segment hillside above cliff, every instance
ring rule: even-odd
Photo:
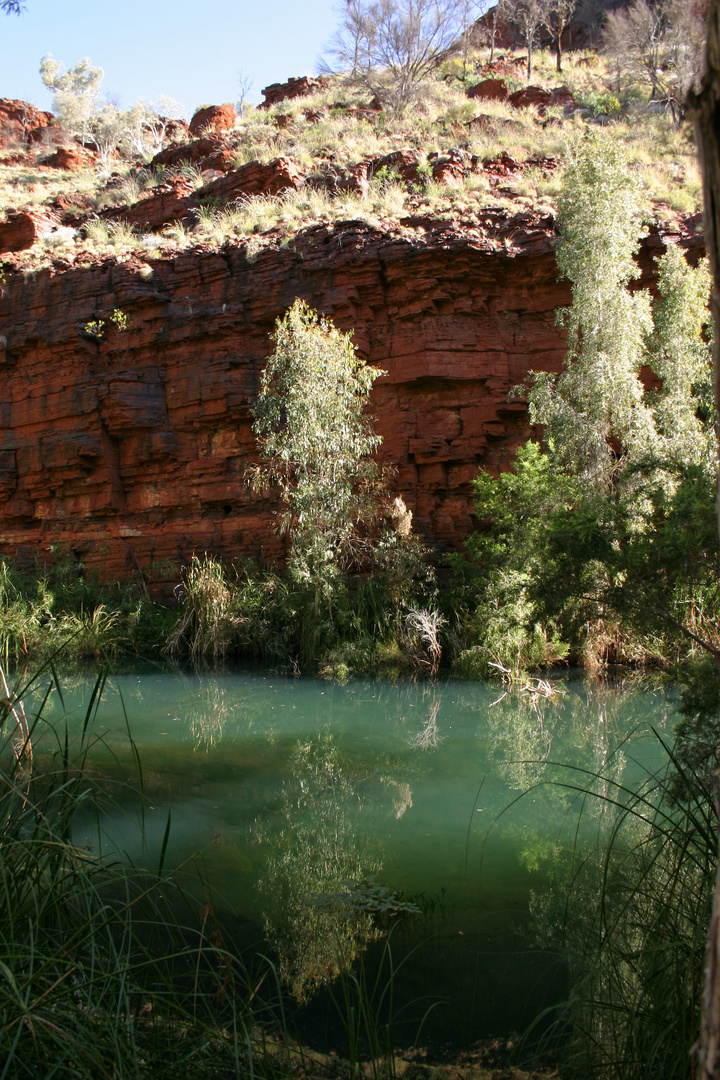
[[[0,252],[9,273],[14,267],[26,273],[48,265],[59,269],[103,256],[122,258],[132,252],[154,261],[198,246],[217,248],[228,242],[245,244],[251,254],[270,241],[288,242],[312,224],[362,220],[372,225],[413,225],[420,220],[460,220],[470,228],[494,229],[494,221],[532,210],[547,218],[553,216],[564,162],[574,143],[600,125],[628,145],[632,163],[645,181],[649,214],[662,224],[700,211],[700,179],[692,135],[639,87],[625,82],[621,93],[613,89],[613,75],[603,58],[592,52],[575,52],[566,57],[561,83],[550,53],[539,53],[531,87],[524,82],[524,54],[505,53],[490,65],[480,52],[469,63],[449,58],[412,108],[399,116],[339,78],[295,79],[266,88],[264,105],[237,113],[232,106],[210,107],[198,113],[190,124],[172,121],[161,130],[162,148],[146,161],[111,159],[103,169],[96,156],[62,133],[52,116],[15,101],[1,104],[0,199]]]

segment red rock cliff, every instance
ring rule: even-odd
[[[255,450],[248,401],[256,394],[275,319],[299,296],[354,333],[361,355],[389,373],[376,383],[371,403],[384,439],[381,456],[397,467],[396,487],[414,513],[415,527],[442,550],[459,548],[471,527],[472,482],[480,465],[506,467],[517,444],[529,435],[523,403],[508,401],[508,391],[532,369],[558,369],[566,349],[553,312],[569,300],[568,286],[557,281],[551,221],[528,214],[509,220],[488,213],[482,227],[406,220],[404,227],[382,232],[362,222],[309,229],[288,246],[271,243],[248,261],[243,246],[189,253],[148,266],[133,261],[44,271],[32,279],[10,278],[0,297],[0,551],[24,556],[61,542],[105,579],[124,578],[163,560],[184,564],[193,551],[277,558],[283,547],[273,530],[273,501],[253,494],[244,475]],[[107,316],[118,307],[132,322],[126,333],[112,328]],[[98,341],[84,330],[88,321],[104,319],[106,334]]]

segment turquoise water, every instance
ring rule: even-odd
[[[188,881],[199,864],[215,889],[215,907],[240,944],[250,947],[270,939],[300,996],[311,997],[316,972],[330,966],[348,937],[372,959],[379,953],[367,920],[351,917],[356,896],[381,884],[395,904],[409,898],[419,910],[393,931],[392,946],[397,959],[406,958],[397,985],[408,998],[428,995],[445,1003],[435,1011],[435,1037],[462,1042],[523,1029],[543,1007],[561,1000],[568,993],[566,968],[552,941],[529,915],[531,897],[546,891],[559,854],[580,842],[594,844],[612,820],[613,806],[600,798],[582,796],[579,787],[614,797],[662,765],[665,757],[655,732],[668,737],[673,713],[662,695],[567,680],[552,701],[481,684],[390,684],[366,681],[340,686],[312,680],[287,680],[267,675],[227,674],[190,677],[160,672],[123,675],[108,681],[92,725],[91,767],[112,783],[101,844],[109,851],[114,844],[140,864],[156,867],[170,810],[172,818],[166,866],[188,861]],[[77,677],[62,686],[72,735],[80,735],[93,683]],[[142,841],[128,723],[143,766],[146,828]],[[75,839],[98,848],[98,835],[90,827]],[[58,720],[64,709],[54,693],[46,715]]]

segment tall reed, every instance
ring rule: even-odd
[[[648,1077],[681,1080],[694,1076],[692,1048],[699,1034],[702,976],[717,857],[717,824],[712,792],[661,738],[668,762],[633,789],[610,777],[576,769],[563,786],[582,798],[582,809],[574,849],[557,868],[555,898],[536,899],[535,912],[544,943],[554,930],[570,968],[573,993],[554,1030],[572,1028],[568,1063],[569,1075],[594,1080],[644,1080]],[[582,845],[583,817],[598,799],[603,807],[595,848]],[[596,794],[600,780],[603,795]]]
[[[243,1077],[275,1072],[277,1059],[258,1049],[254,1034],[264,1012],[256,991],[265,974],[248,971],[229,950],[214,919],[211,898],[200,911],[183,890],[177,873],[168,873],[164,865],[170,826],[169,816],[157,870],[143,873],[116,853],[104,857],[76,839],[77,832],[95,831],[98,851],[104,844],[102,812],[107,784],[93,777],[88,766],[93,743],[92,722],[107,675],[100,674],[79,731],[67,719],[53,727],[43,718],[50,696],[63,696],[59,681],[53,676],[42,693],[40,677],[10,692],[0,703],[0,1047],[0,1080],[30,1077],[127,1078]],[[22,704],[34,690],[41,702],[25,727],[16,723]],[[136,757],[138,798],[142,801],[142,770]]]

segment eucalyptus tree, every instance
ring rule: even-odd
[[[343,567],[349,563],[363,541],[360,533],[379,512],[381,470],[372,455],[381,442],[367,413],[369,393],[375,380],[385,373],[366,364],[357,354],[350,335],[342,332],[298,299],[276,325],[273,351],[261,376],[261,390],[253,409],[255,419],[253,427],[263,461],[254,472],[255,487],[273,486],[278,489],[285,508],[280,518],[280,531],[291,536],[290,572],[298,581],[305,582],[315,593],[316,609],[324,598],[330,604]]]
[[[704,233],[713,279],[713,312],[715,328],[714,351],[714,382],[716,403],[720,398],[720,308],[718,304],[720,285],[720,135],[718,129],[718,116],[720,112],[720,0],[708,0],[707,41],[705,52],[705,74],[699,93],[690,95],[690,107],[695,126],[704,183]],[[719,859],[707,946],[701,1032],[697,1043],[699,1080],[715,1080],[720,1074],[720,863]],[[715,811],[720,815],[720,791],[715,773]],[[720,694],[716,694],[716,714]],[[720,516],[720,497],[717,510]]]
[[[702,3],[689,0],[659,0],[651,4],[646,0],[634,0],[630,5],[608,13],[603,28],[602,40],[603,50],[615,61],[619,70],[649,85],[651,99],[666,102],[677,120],[684,114],[686,96],[693,87],[697,89],[702,72],[705,31],[705,22]]]
[[[41,59],[40,72],[43,83],[53,94],[53,109],[59,121],[68,132],[78,135],[84,144],[92,142],[92,128],[99,106],[100,85],[104,76],[103,68],[93,66],[90,59],[86,57],[71,68],[66,70],[64,64],[48,53]]]
[[[523,37],[527,52],[527,78],[529,82],[532,77],[532,67],[533,51],[542,29],[548,26],[549,18],[550,0],[506,0],[505,10],[509,19],[520,31]]]
[[[169,120],[182,114],[182,107],[170,99],[160,97],[159,106],[167,115],[161,116],[158,109],[140,100],[128,109],[119,109],[115,103],[101,97],[100,88],[104,75],[103,68],[95,67],[87,57],[68,69],[48,53],[41,61],[40,73],[45,86],[53,92],[53,110],[64,129],[97,152],[101,169],[106,174],[110,174],[112,161],[116,154],[130,158],[135,156],[145,160],[161,149]]]
[[[530,372],[527,390],[530,422],[544,427],[543,445],[530,444],[519,452],[511,471],[496,478],[483,474],[476,485],[478,518],[490,524],[470,544],[481,570],[478,609],[489,611],[486,638],[501,610],[506,624],[493,637],[522,640],[516,652],[528,663],[546,648],[533,629],[576,650],[587,646],[588,626],[611,622],[636,647],[659,657],[678,656],[683,637],[691,649],[699,644],[720,655],[713,598],[720,587],[715,570],[717,540],[711,525],[717,443],[711,385],[708,266],[691,267],[679,250],[671,248],[658,262],[659,295],[653,300],[647,291],[633,287],[640,271],[635,260],[643,230],[644,197],[638,177],[621,146],[609,134],[601,133],[582,141],[570,154],[559,204],[558,266],[572,285],[572,305],[559,315],[569,331],[566,364],[562,374]],[[657,389],[648,391],[643,375],[650,367],[658,377]]]
[[[555,46],[556,54],[557,72],[562,71],[563,36],[570,27],[575,17],[578,7],[578,0],[549,0],[546,12],[545,27]]]
[[[571,152],[559,204],[558,268],[572,284],[573,303],[562,317],[567,326],[569,347],[566,370],[558,377],[536,373],[529,398],[531,422],[543,424],[558,461],[591,486],[607,490],[631,456],[648,453],[656,435],[638,372],[646,359],[645,343],[652,326],[650,299],[645,291],[630,292],[627,285],[640,274],[634,257],[639,249],[643,216],[642,193],[638,176],[629,168],[621,147],[612,138],[600,137],[583,142]]]

